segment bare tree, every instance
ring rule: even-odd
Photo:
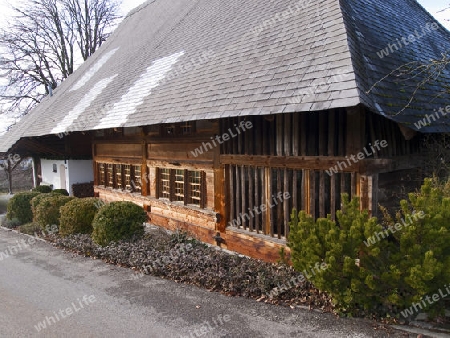
[[[6,85],[0,87],[0,98],[6,112],[19,111],[19,115],[24,115],[47,94],[56,87],[73,72],[77,62],[84,61],[97,50],[108,37],[118,20],[119,0],[27,0],[19,7],[13,7],[14,15],[13,20],[0,33],[0,48],[3,54],[0,58],[0,77],[6,80]]]
[[[7,177],[8,181],[8,186],[9,194],[13,194],[13,182],[12,180],[13,172],[16,168],[22,161],[23,159],[17,154],[14,155],[10,154],[4,154],[0,159],[0,168],[3,168]]]

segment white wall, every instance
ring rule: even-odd
[[[42,180],[41,185],[53,185],[53,189],[61,189],[61,181],[60,176],[61,178],[60,169],[62,164],[65,164],[66,172],[66,186],[68,186],[67,174],[67,170],[68,166],[64,162],[64,160],[53,160],[41,159],[41,168]],[[56,174],[53,172],[53,164],[56,164],[57,170]]]
[[[73,196],[72,184],[81,183],[87,183],[94,180],[93,165],[93,160],[53,160],[41,159],[42,180],[41,185],[53,185],[53,189],[62,189],[61,178],[61,165],[65,165],[66,188],[70,195]],[[53,172],[53,164],[56,164],[57,170],[56,174]]]
[[[94,180],[93,164],[93,160],[68,160],[68,182],[67,189],[72,197],[73,194],[72,189],[72,184],[81,183],[86,183],[90,182]]]

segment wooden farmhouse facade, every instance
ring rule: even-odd
[[[440,80],[426,82],[418,96],[415,80],[395,76],[383,78],[408,62],[438,58],[450,44],[450,35],[415,1],[365,1],[332,0],[297,2],[276,1],[268,3],[250,0],[228,2],[179,0],[170,4],[151,0],[130,13],[102,48],[0,140],[0,152],[31,155],[35,158],[92,160],[94,194],[105,201],[128,200],[140,205],[148,212],[149,222],[170,229],[185,229],[203,241],[257,258],[276,261],[289,233],[289,218],[293,209],[306,211],[316,218],[335,215],[341,204],[341,192],[360,197],[362,208],[376,215],[379,204],[389,206],[398,195],[421,184],[412,178],[423,163],[423,139],[425,134],[450,131],[446,116],[437,109],[446,106],[445,99],[438,95],[449,75],[445,69]],[[417,27],[427,27],[419,43],[393,47],[397,37],[407,36]],[[388,55],[376,53],[387,48]]]

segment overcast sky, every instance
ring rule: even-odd
[[[450,30],[450,10],[442,11],[444,9],[450,6],[450,0],[418,0],[419,3],[424,7],[439,21],[448,29]],[[1,27],[12,13],[8,10],[8,3],[15,4],[20,2],[20,0],[0,0],[0,25]],[[123,0],[121,8],[121,15],[125,15],[127,13],[132,9],[145,2],[147,0]],[[0,116],[0,136],[6,126],[10,125],[13,121],[6,121],[5,117]],[[259,0],[262,1],[267,1],[265,0]]]

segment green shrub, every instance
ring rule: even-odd
[[[292,261],[295,269],[308,272],[316,262],[325,262],[328,269],[316,271],[308,277],[315,286],[331,295],[336,306],[340,312],[359,315],[364,314],[391,315],[399,318],[403,310],[410,308],[415,303],[419,303],[423,297],[439,295],[450,279],[450,183],[439,185],[435,181],[426,179],[419,193],[409,195],[408,200],[401,200],[400,209],[393,218],[385,211],[381,226],[377,219],[369,217],[367,211],[360,211],[358,198],[348,202],[348,197],[344,193],[342,209],[337,212],[337,221],[333,222],[330,218],[314,220],[304,212],[298,213],[294,210],[291,216],[291,231],[287,241],[292,250]],[[432,315],[442,314],[444,310],[444,301],[439,301],[428,305],[422,310]]]
[[[41,193],[32,198],[31,201],[32,219],[35,223],[36,221],[36,211],[37,207],[41,201],[43,199],[51,195],[50,193]]]
[[[98,210],[99,198],[76,198],[61,207],[60,211],[61,215],[60,222],[60,227],[59,231],[60,235],[65,236],[72,234],[85,234],[83,233],[91,234],[93,229],[92,224],[94,217]]]
[[[34,216],[35,221],[40,225],[43,230],[45,230],[47,225],[55,225],[59,226],[60,222],[60,207],[61,207],[73,199],[75,197],[70,197],[57,194],[45,194],[49,196],[46,196],[40,199],[39,198],[39,203],[35,206],[34,211],[35,211]]]
[[[31,206],[31,200],[40,194],[39,192],[21,192],[23,193],[18,193],[13,196],[9,201],[7,207],[7,216],[6,216],[8,220],[16,219],[22,224],[24,224],[32,221],[33,217]]]
[[[118,202],[113,202],[100,208],[93,221],[93,230],[92,237],[95,242],[100,245],[105,246],[114,241],[118,241],[122,239],[128,239],[134,237],[134,236],[139,237],[144,234],[144,228],[143,223],[146,221],[147,217],[146,213],[143,208],[131,202],[122,201]]]
[[[42,185],[38,186],[32,189],[33,192],[48,193],[49,193],[53,190],[52,189],[50,186],[46,185]]]
[[[338,225],[329,218],[313,220],[311,216],[302,211],[298,213],[294,210],[291,216],[291,228],[288,243],[292,251],[292,260],[294,268],[299,271],[305,271],[304,275],[311,280],[316,287],[330,294],[338,310],[355,314],[366,311],[375,311],[384,303],[382,291],[379,284],[373,278],[384,268],[383,259],[386,252],[387,241],[380,241],[369,247],[363,243],[374,233],[382,230],[376,219],[369,216],[367,211],[359,212],[359,199],[355,198],[350,202],[347,195],[342,194],[342,210],[337,212]],[[315,269],[316,263],[326,263],[326,269]]]
[[[65,196],[69,196],[69,192],[65,189],[55,189],[51,191],[51,193],[60,194]]]

